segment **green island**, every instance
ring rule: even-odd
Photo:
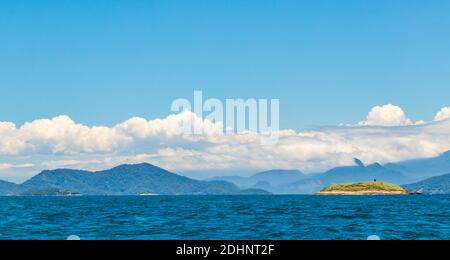
[[[363,182],[344,184],[335,184],[325,188],[319,192],[315,194],[319,195],[401,195],[412,194],[405,189],[397,185],[385,182],[378,182],[374,181],[372,182]]]

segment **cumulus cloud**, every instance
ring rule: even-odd
[[[450,119],[450,108],[443,108],[432,122],[413,123],[401,108],[393,105],[375,106],[368,115],[366,120],[356,125],[329,127],[297,132],[293,130],[279,130],[279,141],[272,145],[261,145],[262,134],[249,132],[238,134],[215,134],[223,129],[223,125],[199,118],[190,111],[160,119],[148,120],[136,117],[112,127],[95,126],[90,127],[75,122],[67,116],[60,116],[50,119],[42,119],[27,123],[20,127],[8,122],[0,122],[0,154],[4,158],[12,158],[19,163],[13,165],[6,159],[0,160],[0,172],[8,172],[15,167],[35,166],[33,170],[67,167],[97,170],[115,166],[122,163],[132,163],[149,162],[173,171],[254,169],[255,171],[275,168],[300,169],[307,172],[322,171],[336,166],[353,164],[353,158],[358,158],[365,162],[392,162],[411,159],[436,156],[450,149]],[[188,134],[182,131],[186,124],[193,121],[205,132],[201,135]]]
[[[386,105],[374,107],[369,113],[366,121],[359,122],[359,125],[376,126],[396,126],[409,125],[413,124],[412,122],[406,115],[402,108],[391,104]]]
[[[441,109],[436,115],[434,119],[436,121],[440,121],[448,119],[450,119],[450,107],[445,107]]]
[[[130,140],[125,136],[120,135],[116,128],[100,127],[89,127],[76,123],[67,116],[59,116],[52,119],[42,119],[27,123],[18,129],[14,124],[5,122],[0,123],[0,155],[36,154],[49,153],[54,154],[68,154],[100,152],[108,152],[120,146],[126,145]]]

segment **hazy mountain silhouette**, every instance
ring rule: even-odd
[[[418,180],[422,180],[431,177],[446,174],[450,172],[450,150],[437,157],[422,159],[412,160],[398,163],[394,164],[387,164],[386,167],[396,169],[405,173],[410,177]]]
[[[241,188],[254,188],[263,189],[273,193],[277,193],[282,194],[285,186],[291,183],[296,182],[303,179],[308,176],[297,170],[271,170],[269,171],[261,172],[253,175],[249,177],[231,176],[215,177],[210,180],[218,180],[230,182],[236,185]]]
[[[291,193],[303,193],[308,194],[318,192],[323,188],[333,184],[360,182],[365,182],[374,180],[378,180],[398,184],[403,184],[411,182],[412,178],[409,177],[402,172],[393,170],[385,167],[377,163],[365,166],[362,163],[356,166],[338,167],[320,174],[315,174],[310,177],[288,185],[285,189]]]
[[[412,192],[417,192],[417,191],[421,192],[425,194],[450,194],[450,174],[446,174],[446,175],[437,176],[429,178],[419,182],[406,185],[403,187]]]
[[[312,174],[304,174],[297,170],[274,170],[257,173],[249,177],[231,176],[216,177],[207,181],[196,180],[175,174],[150,164],[122,165],[109,170],[94,172],[80,170],[62,169],[42,172],[21,185],[0,181],[0,195],[8,195],[29,194],[30,189],[40,194],[50,190],[56,191],[63,194],[72,192],[87,195],[135,195],[143,193],[168,194],[265,194],[265,190],[273,193],[284,194],[309,194],[317,192],[321,189],[332,184],[377,180],[415,188],[423,184],[430,193],[447,192],[446,175],[442,175],[450,172],[450,151],[437,157],[424,159],[420,159],[382,165],[377,163],[366,166],[361,160],[354,158],[355,166],[337,167],[322,173]],[[436,178],[426,179],[434,176],[440,176]]]
[[[190,194],[195,195],[207,194],[220,195],[249,194],[269,194],[266,191],[254,189],[242,190],[233,184],[221,181],[213,181],[211,182],[195,180],[175,174],[161,168],[148,164],[126,165],[122,165],[109,170],[94,172],[66,169],[51,170],[44,171],[20,185],[3,184],[5,187],[1,194],[15,195],[28,194],[30,190],[37,194],[41,194],[46,190],[54,192],[57,188],[58,193],[78,193],[82,195],[138,195],[143,193],[147,193],[163,195],[186,195]]]
[[[17,194],[23,191],[23,189],[20,185],[0,180],[0,195],[3,196],[8,196]]]
[[[403,185],[420,181],[432,176],[438,176],[450,172],[450,150],[437,157],[424,159],[413,160],[383,165],[376,163],[367,166],[360,159],[354,158],[355,166],[337,167],[322,173],[312,174],[301,174],[298,180],[291,181],[278,174],[281,171],[268,171],[273,173],[270,177],[262,180],[256,178],[259,174],[246,178],[234,176],[222,177],[213,178],[229,181],[240,187],[254,187],[263,188],[274,193],[285,194],[311,194],[319,191],[323,188],[332,184],[343,183],[362,182],[375,180],[390,182],[399,185]]]

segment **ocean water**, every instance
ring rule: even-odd
[[[52,239],[63,240],[72,235],[85,239],[143,239],[147,240],[162,239],[223,239],[230,240],[253,239],[291,239],[295,240],[310,239],[341,239],[364,240],[373,234],[383,239],[450,239],[450,196],[435,196],[167,196],[141,197],[137,196],[123,197],[0,197],[0,239],[33,239],[41,240]]]

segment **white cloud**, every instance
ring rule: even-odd
[[[359,122],[359,125],[376,126],[396,126],[409,125],[413,124],[411,120],[407,117],[404,111],[400,107],[390,104],[387,105],[374,107],[369,113],[366,121]]]
[[[4,163],[0,164],[0,171],[15,169],[30,168],[32,168],[36,166],[33,164],[27,163],[29,164],[17,164]]]
[[[450,119],[450,107],[445,107],[441,109],[436,115],[434,119],[436,121],[440,121],[448,119]]]
[[[29,165],[33,172],[43,169],[65,167],[97,170],[115,166],[122,163],[133,163],[148,162],[173,171],[250,169],[254,170],[278,168],[297,169],[309,172],[322,171],[336,166],[352,164],[355,156],[367,163],[376,162],[392,162],[410,159],[435,156],[450,149],[450,120],[442,120],[448,117],[450,109],[446,107],[438,113],[434,121],[428,122],[412,123],[401,108],[393,105],[374,107],[365,121],[353,126],[338,126],[298,132],[291,130],[284,130],[279,132],[279,142],[273,145],[261,145],[262,135],[255,133],[217,135],[213,133],[223,128],[222,124],[216,124],[199,118],[189,111],[162,119],[148,120],[141,118],[132,118],[113,127],[90,127],[76,123],[67,116],[61,116],[50,119],[42,119],[27,123],[20,127],[8,122],[0,122],[0,154],[3,158],[0,162],[0,172],[11,172],[19,166]],[[183,123],[192,119],[197,122],[208,134],[198,135],[191,135],[180,133],[180,128]]]

